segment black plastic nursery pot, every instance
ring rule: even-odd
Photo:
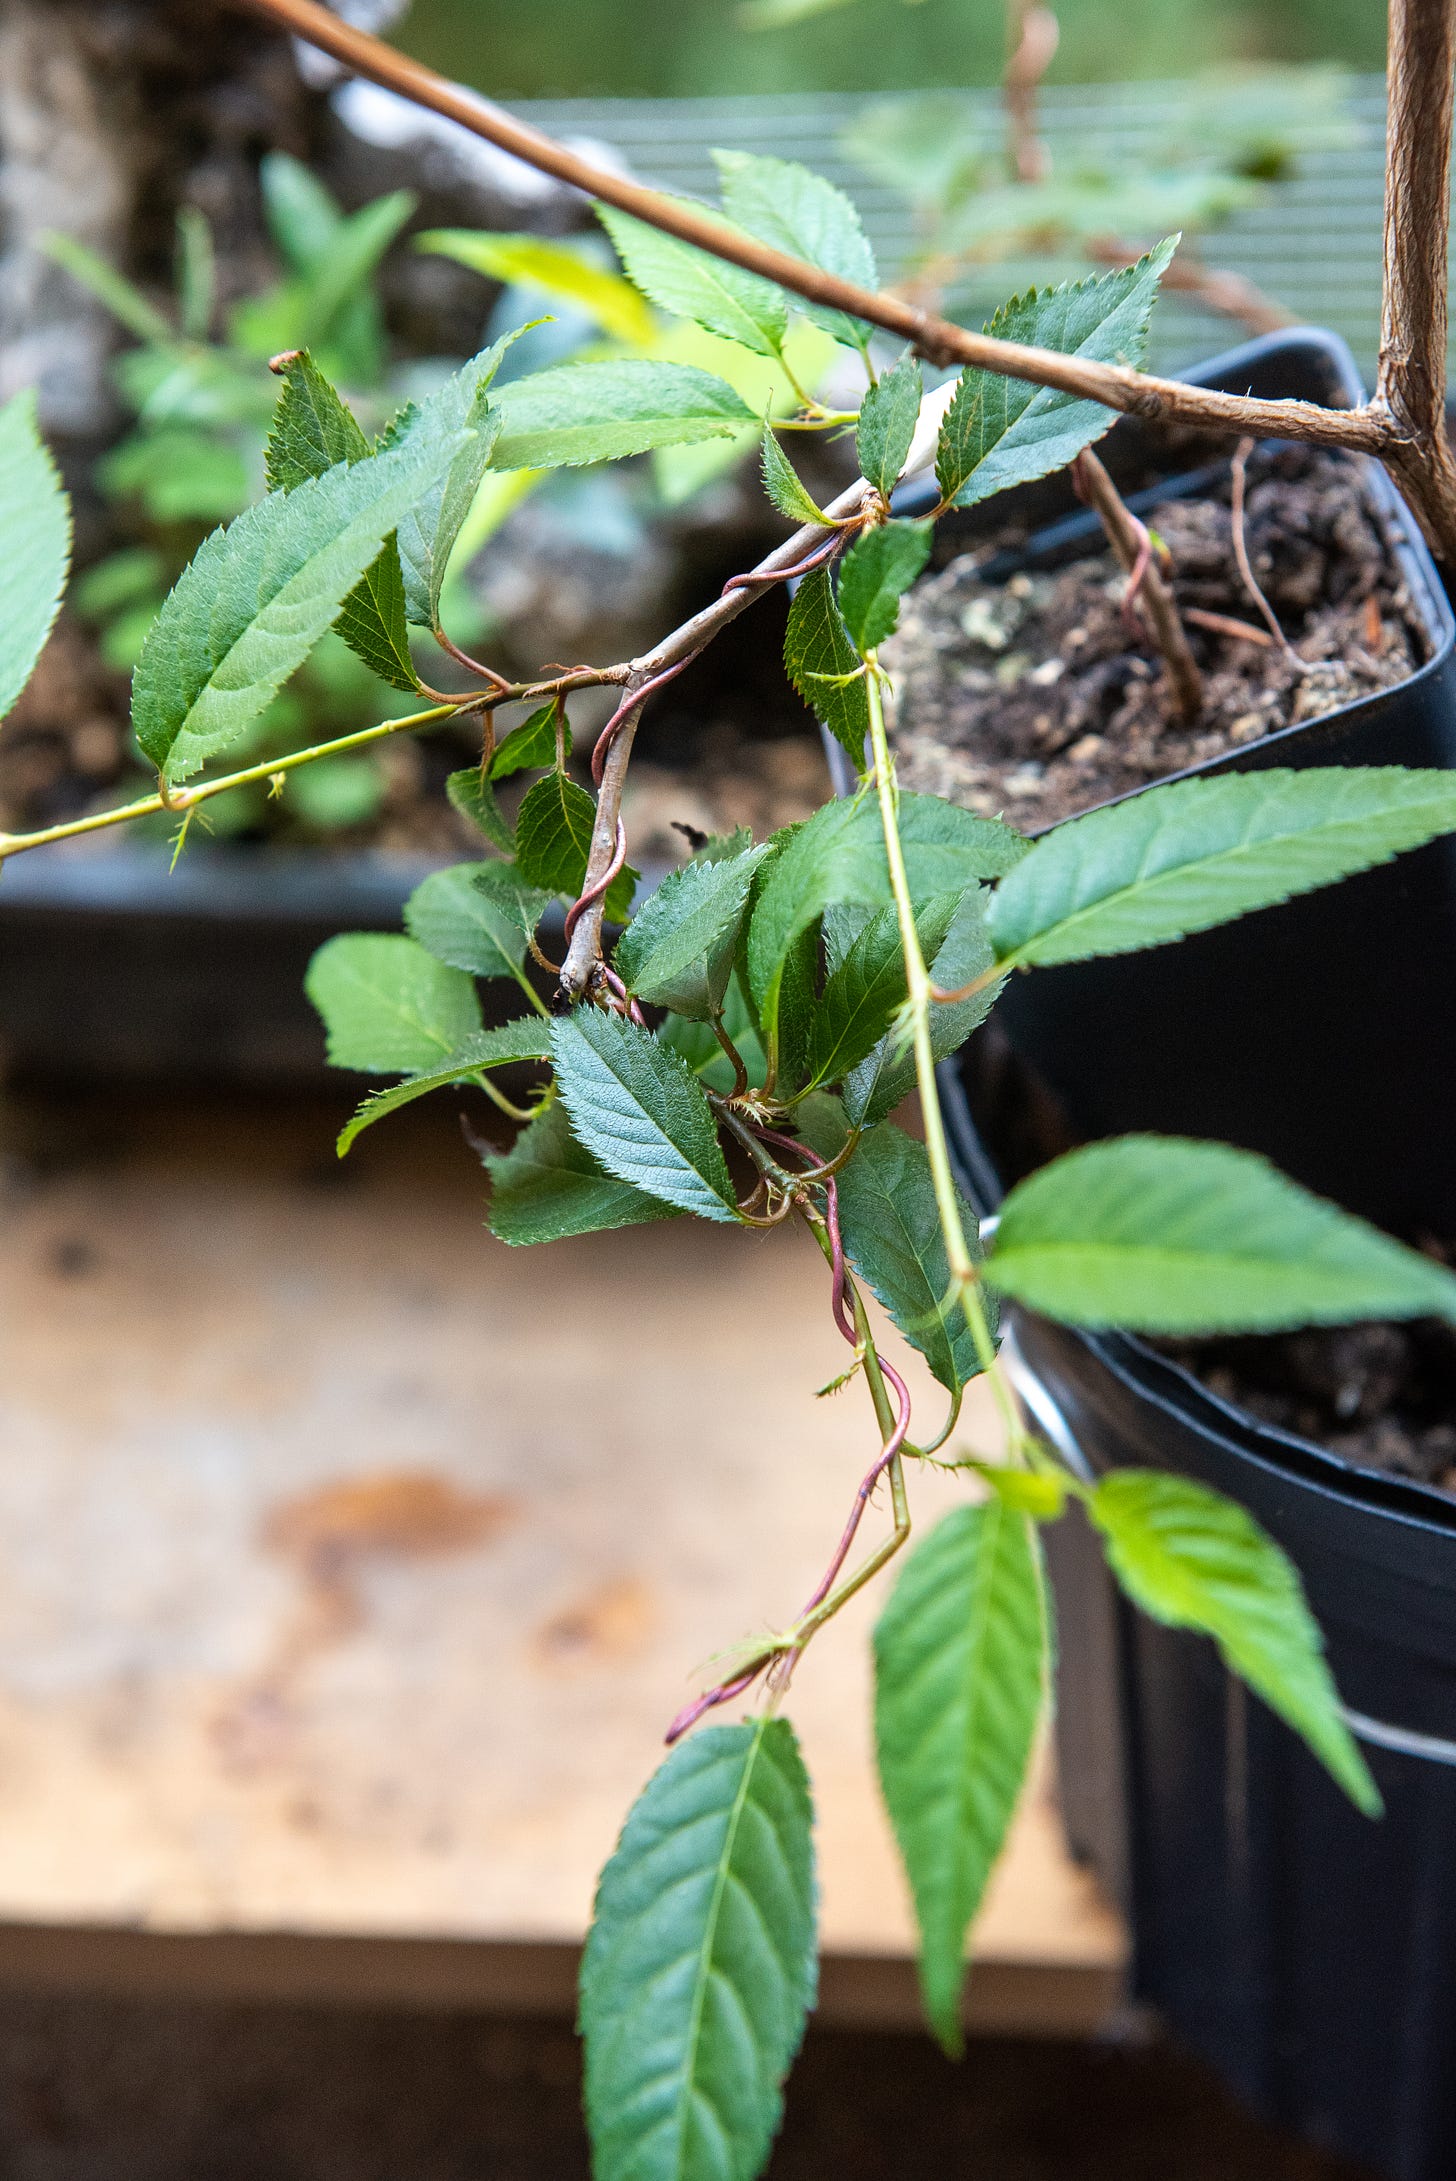
[[[1456,1157],[1448,1156],[1456,1066],[1456,840],[1442,840],[1337,886],[1150,953],[1048,968],[1014,979],[996,1009],[997,1034],[1014,1048],[1020,1074],[1056,1109],[1071,1140],[1148,1128],[1228,1141],[1265,1153],[1299,1180],[1401,1233],[1456,1233]],[[1367,481],[1427,640],[1427,662],[1404,682],[1196,767],[1199,775],[1282,765],[1456,765],[1456,621],[1418,527],[1381,469],[1369,462]],[[1269,397],[1292,396],[1344,407],[1362,398],[1353,358],[1333,335],[1301,329],[1252,342],[1186,375],[1197,383]],[[1064,556],[1079,537],[1100,547],[1101,536],[1058,478],[1034,502]],[[1123,419],[1100,445],[1110,470],[1134,473],[1148,461],[1144,429]]]
[[[1075,1511],[1046,1533],[1059,1625],[1057,1742],[1063,1804],[1073,1850],[1091,1862],[1130,1915],[1133,1990],[1265,2116],[1399,2181],[1448,2181],[1456,2165],[1456,1498],[1411,1481],[1352,1468],[1311,1443],[1262,1425],[1135,1339],[1077,1332],[1016,1311],[1004,1352],[1031,1422],[1087,1477],[1130,1463],[1171,1470],[1225,1493],[1253,1512],[1300,1568],[1345,1705],[1387,1807],[1379,1822],[1359,1816],[1292,1734],[1224,1670],[1208,1641],[1148,1622],[1117,1596],[1085,1519]],[[941,1081],[961,1183],[984,1206],[990,1161],[971,1121],[959,1075],[947,1064]]]
[[[1268,2116],[1401,2181],[1451,2181],[1456,2159],[1456,1499],[1418,1483],[1357,1468],[1218,1399],[1181,1368],[1132,1338],[1077,1333],[1015,1312],[1007,1355],[1037,1426],[1089,1473],[1128,1463],[1168,1468],[1229,1494],[1263,1522],[1301,1569],[1344,1700],[1387,1804],[1378,1824],[1360,1817],[1288,1731],[1224,1671],[1208,1642],[1143,1621],[1117,1599],[1080,1514],[1048,1533],[1061,1624],[1058,1741],[1068,1829],[1131,1913],[1135,1991]],[[1456,847],[1444,841],[1322,892],[1149,954],[1061,967],[1014,980],[987,1029],[940,1071],[961,1179],[982,1212],[1032,1159],[1032,1136],[1073,1141],[1144,1129],[1222,1139],[1265,1153],[1314,1189],[1405,1236],[1456,1234]],[[1382,474],[1370,481],[1428,636],[1428,662],[1403,684],[1198,768],[1456,762],[1456,663],[1450,607],[1412,520]],[[1329,336],[1298,333],[1258,342],[1191,375],[1208,384],[1345,403],[1359,394],[1351,359]],[[1122,424],[1104,442],[1115,466]]]
[[[403,902],[429,866],[355,854],[339,856],[240,850],[195,853],[169,871],[166,852],[123,848],[90,855],[42,850],[15,859],[0,878],[0,1061],[7,1074],[137,1082],[183,1079],[292,1091],[321,1086],[326,1078],[323,1037],[302,983],[312,952],[336,932],[353,929],[399,930]]]

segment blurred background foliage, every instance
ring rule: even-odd
[[[740,93],[884,90],[997,82],[1004,61],[1004,0],[861,0],[832,14],[810,12],[814,0],[758,0],[762,14],[799,15],[782,27],[746,28],[741,0],[688,0],[688,5],[642,7],[639,0],[416,0],[394,40],[423,60],[498,97],[718,95]],[[1327,60],[1370,71],[1384,66],[1385,0],[1056,0],[1062,43],[1048,80],[1053,83],[1179,77],[1219,65]]]

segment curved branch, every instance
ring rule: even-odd
[[[1049,387],[1140,417],[1265,436],[1281,436],[1379,454],[1400,443],[1400,423],[1383,407],[1333,411],[1305,401],[1257,399],[1225,393],[972,332],[888,292],[872,292],[760,242],[690,202],[676,200],[595,165],[510,114],[336,17],[316,0],[228,0],[228,4],[248,8],[324,50],[352,71],[448,118],[526,163],[681,240],[770,280],[805,299],[836,308],[909,342],[935,365],[968,364]],[[1432,6],[1437,0],[1411,0],[1412,5]]]

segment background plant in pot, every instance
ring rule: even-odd
[[[404,934],[350,934],[321,949],[309,977],[337,1064],[397,1079],[365,1101],[339,1142],[431,1091],[478,1085],[521,1133],[487,1152],[495,1233],[519,1244],[685,1214],[752,1228],[796,1222],[825,1257],[829,1306],[872,1414],[863,1473],[821,1578],[779,1630],[750,1639],[668,1728],[673,1750],[639,1799],[603,1877],[581,1977],[589,2117],[600,2175],[752,2176],[766,2157],[815,1983],[810,1790],[784,1706],[808,1646],[910,1539],[915,1465],[935,1460],[965,1475],[967,1500],[910,1552],[876,1630],[876,1722],[883,1783],[919,1914],[926,2010],[946,2046],[958,2045],[966,1934],[1014,1808],[1044,1709],[1051,1640],[1040,1536],[1082,1506],[1127,1597],[1160,1621],[1212,1636],[1227,1667],[1306,1743],[1364,1815],[1380,1798],[1341,1708],[1297,1571],[1265,1527],[1204,1482],[1131,1465],[1091,1481],[1017,1411],[997,1342],[1007,1301],[1070,1327],[1179,1335],[1456,1314],[1453,1273],[1229,1146],[1143,1133],[1080,1148],[1014,1188],[987,1249],[954,1175],[935,1068],[993,1008],[1013,972],[1161,947],[1350,877],[1456,829],[1456,774],[1433,766],[1284,767],[1171,783],[1028,840],[1002,821],[896,785],[879,654],[930,548],[930,522],[892,514],[898,480],[933,460],[940,513],[1074,463],[1116,538],[1126,513],[1087,455],[1117,408],[1205,429],[1375,452],[1401,477],[1436,541],[1456,542],[1456,478],[1439,431],[1452,11],[1429,0],[1396,7],[1390,305],[1404,332],[1375,403],[1345,411],[1152,379],[1137,366],[1169,243],[1125,270],[1013,302],[979,335],[876,291],[873,256],[848,200],[791,162],[725,156],[722,214],[654,196],[474,103],[303,0],[255,0],[262,12],[598,195],[629,274],[650,299],[753,353],[781,357],[791,311],[808,311],[863,373],[852,411],[805,398],[790,422],[802,432],[854,429],[861,479],[820,510],[772,430],[763,433],[764,482],[795,534],[639,658],[512,680],[455,645],[442,618],[448,560],[485,473],[563,467],[741,433],[754,414],[726,381],[676,360],[610,357],[498,379],[511,334],[370,438],[313,357],[283,357],[264,499],[202,545],[159,613],[134,676],[133,721],[158,789],[119,810],[0,840],[0,856],[162,810],[182,829],[210,798],[388,736],[454,720],[480,723],[481,759],[451,784],[482,836],[478,860],[432,876],[410,900]],[[620,809],[642,707],[768,587],[794,576],[785,663],[859,774],[855,791],[769,839],[704,839],[609,943],[636,890]],[[416,692],[410,715],[228,774],[217,764],[330,628]],[[24,684],[65,580],[65,507],[23,401],[4,413],[0,508],[23,580],[10,597],[0,696]],[[592,796],[566,770],[566,707],[591,687],[618,699],[594,751]],[[925,1358],[947,1402],[922,1428],[866,1297]],[[1000,1430],[989,1446],[955,1441],[963,1388],[984,1375]],[[927,401],[916,355],[879,358],[875,328],[965,372]],[[513,1020],[487,1030],[477,985],[508,979],[521,996]],[[431,636],[471,682],[442,692],[413,648]],[[564,959],[544,959],[542,916],[564,901]],[[891,1522],[861,1558],[858,1534],[881,1487]],[[890,1118],[909,1088],[921,1096],[923,1142]],[[512,825],[497,792],[512,772],[534,775]],[[762,1699],[746,1720],[691,1729],[752,1691]],[[554,1013],[539,993],[529,958],[558,982]]]

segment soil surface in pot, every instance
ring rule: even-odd
[[[1193,1372],[1210,1391],[1267,1423],[1318,1443],[1352,1464],[1403,1476],[1456,1493],[1456,1329],[1434,1320],[1307,1329],[1293,1334],[1193,1342],[1155,1342],[1159,1349]]]
[[[1272,442],[1249,458],[1244,525],[1248,559],[1289,643],[1273,642],[1240,575],[1233,544],[1230,469],[1202,494],[1167,499],[1146,516],[1170,554],[1173,589],[1181,610],[1230,617],[1251,629],[1248,639],[1185,623],[1204,678],[1204,709],[1190,725],[1173,716],[1159,655],[1123,609],[1126,580],[1108,550],[1054,569],[1021,570],[995,582],[982,574],[990,561],[1025,543],[1025,532],[1007,526],[921,583],[905,602],[900,628],[882,652],[895,684],[894,733],[901,783],[1033,830],[1399,682],[1425,661],[1423,632],[1357,458]]]

